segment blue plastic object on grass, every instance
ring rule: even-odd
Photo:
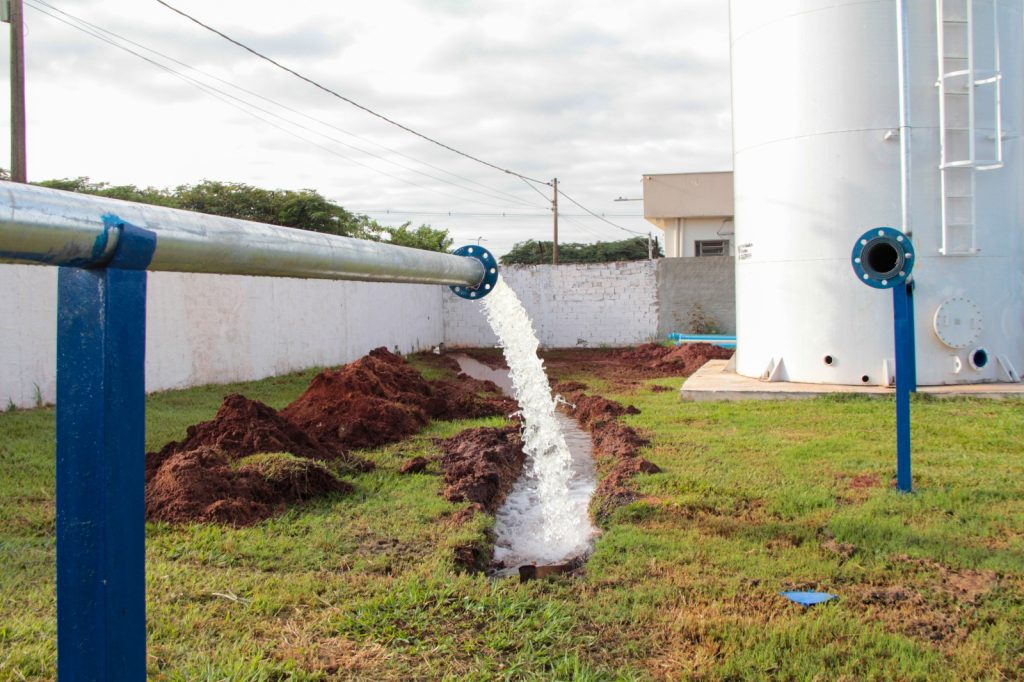
[[[838,595],[820,592],[796,591],[779,593],[783,596],[796,603],[806,607],[829,601],[838,598]]]

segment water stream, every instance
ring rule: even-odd
[[[500,277],[492,292],[482,300],[487,318],[499,338],[509,371],[492,370],[468,358],[459,359],[466,374],[493,380],[519,402],[523,420],[523,438],[527,461],[525,470],[496,516],[496,541],[495,559],[510,567],[533,563],[540,565],[560,562],[586,553],[597,531],[590,520],[587,506],[597,484],[590,438],[569,418],[557,412],[547,377],[537,351],[539,344],[530,319],[514,291]]]
[[[498,574],[513,573],[519,565],[535,564],[539,565],[556,564],[588,553],[594,536],[598,533],[589,516],[589,503],[596,487],[597,478],[590,436],[569,416],[556,412],[554,418],[562,432],[570,455],[569,474],[559,507],[564,511],[557,521],[565,526],[564,531],[553,537],[545,536],[545,528],[551,525],[544,511],[551,506],[542,504],[542,489],[536,468],[528,464],[496,514],[494,531],[495,535],[494,562],[505,567]],[[490,368],[474,359],[461,355],[456,357],[462,372],[474,378],[493,381],[507,394],[515,397],[509,370]]]

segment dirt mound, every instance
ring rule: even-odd
[[[520,474],[526,458],[517,425],[502,428],[478,428],[466,430],[451,438],[438,441],[443,451],[441,467],[445,477],[444,497],[452,502],[469,501],[493,513],[499,506]]]
[[[326,447],[277,413],[274,409],[258,401],[249,399],[239,394],[232,394],[227,396],[213,419],[187,428],[185,440],[169,442],[159,453],[164,456],[174,453],[204,448],[218,449],[234,459],[261,452],[287,452],[302,457],[327,460],[341,456],[339,449]]]
[[[588,428],[596,424],[609,421],[625,414],[639,414],[639,410],[632,406],[625,406],[617,402],[609,400],[599,396],[590,396],[580,393],[570,396],[569,401],[575,406],[572,411],[572,415],[584,426]]]
[[[558,394],[565,395],[580,392],[588,389],[587,385],[578,381],[571,381],[557,382],[558,381],[551,383],[552,392]]]
[[[323,462],[348,473],[372,470],[373,464],[346,453],[349,448],[370,447],[402,439],[419,431],[432,418],[472,418],[505,414],[515,410],[515,403],[501,396],[494,383],[477,381],[463,375],[456,381],[429,382],[400,357],[380,347],[356,362],[316,376],[304,394],[281,413],[262,403],[234,394],[227,397],[212,420],[188,427],[186,439],[172,442],[156,453],[146,455],[147,518],[172,522],[200,521],[248,525],[282,510],[284,505],[350,489]]]
[[[646,379],[689,376],[710,359],[723,359],[731,357],[733,351],[709,344],[687,344],[679,346],[667,346],[651,343],[631,348],[615,349],[567,349],[542,351],[541,355],[550,379],[561,394],[573,391],[562,387],[562,382],[570,385],[581,375],[593,376],[615,388],[632,388]],[[500,357],[487,351],[468,351],[469,355],[479,360],[495,365]]]
[[[401,440],[420,431],[431,418],[450,419],[502,415],[508,410],[508,402],[500,397],[482,398],[475,394],[482,382],[444,381],[429,382],[402,358],[383,348],[377,348],[366,356],[339,369],[325,371],[315,377],[306,392],[280,413],[286,419],[305,430],[326,445],[339,448],[369,448]]]
[[[599,396],[590,396],[580,393],[571,396],[570,401],[574,407],[565,405],[561,408],[576,419],[580,425],[591,433],[595,454],[611,462],[611,468],[599,483],[595,493],[597,515],[599,521],[617,507],[639,497],[632,486],[632,478],[639,473],[657,473],[662,470],[656,465],[638,455],[639,449],[651,443],[634,429],[618,421],[618,417],[629,414],[638,414],[639,410],[632,406],[626,406]]]
[[[716,359],[729,359],[735,351],[710,344],[702,343],[684,344],[676,346],[667,346],[651,343],[619,352],[619,360],[636,364],[635,371],[648,377],[684,375],[692,374],[709,360]]]
[[[423,457],[418,456],[407,460],[402,464],[398,470],[401,475],[410,474],[421,473],[426,470],[426,469],[429,464],[429,460]]]
[[[455,381],[437,380],[429,382],[435,395],[443,399],[443,406],[437,405],[430,418],[445,420],[468,419],[510,414],[519,408],[514,400],[503,395],[500,388],[492,381],[475,379],[461,372]]]
[[[250,525],[279,512],[288,503],[306,500],[332,492],[345,492],[352,488],[339,480],[320,462],[283,455],[296,464],[280,465],[269,459],[235,467],[226,453],[207,447],[201,447],[193,450],[171,453],[147,482],[145,495],[147,520],[176,523],[187,522],[217,522],[240,526]]]

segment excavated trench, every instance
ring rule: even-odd
[[[590,501],[597,487],[597,472],[595,467],[591,437],[570,416],[556,412],[556,417],[572,457],[567,496],[566,517],[559,522],[573,525],[577,531],[566,535],[561,541],[546,541],[542,532],[545,520],[539,500],[539,480],[530,467],[526,466],[495,513],[495,543],[492,561],[492,573],[497,576],[511,575],[517,572],[524,577],[534,577],[548,567],[569,568],[579,564],[591,550],[593,539],[599,532],[592,522],[589,512]],[[465,355],[456,355],[462,373],[480,381],[491,381],[507,395],[513,395],[512,381],[506,369],[493,368]]]

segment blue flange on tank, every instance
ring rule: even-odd
[[[910,393],[916,391],[916,359],[913,316],[914,283],[911,276],[915,262],[914,248],[910,239],[905,233],[891,227],[878,227],[866,231],[854,244],[851,256],[851,264],[858,280],[875,289],[893,289],[895,357],[897,441],[897,490],[908,493],[912,491],[911,464]]]
[[[497,282],[499,268],[497,260],[487,249],[478,245],[466,245],[454,250],[453,255],[473,258],[481,262],[484,268],[484,276],[481,282],[475,287],[459,285],[450,286],[451,291],[463,299],[477,300],[489,294]]]

